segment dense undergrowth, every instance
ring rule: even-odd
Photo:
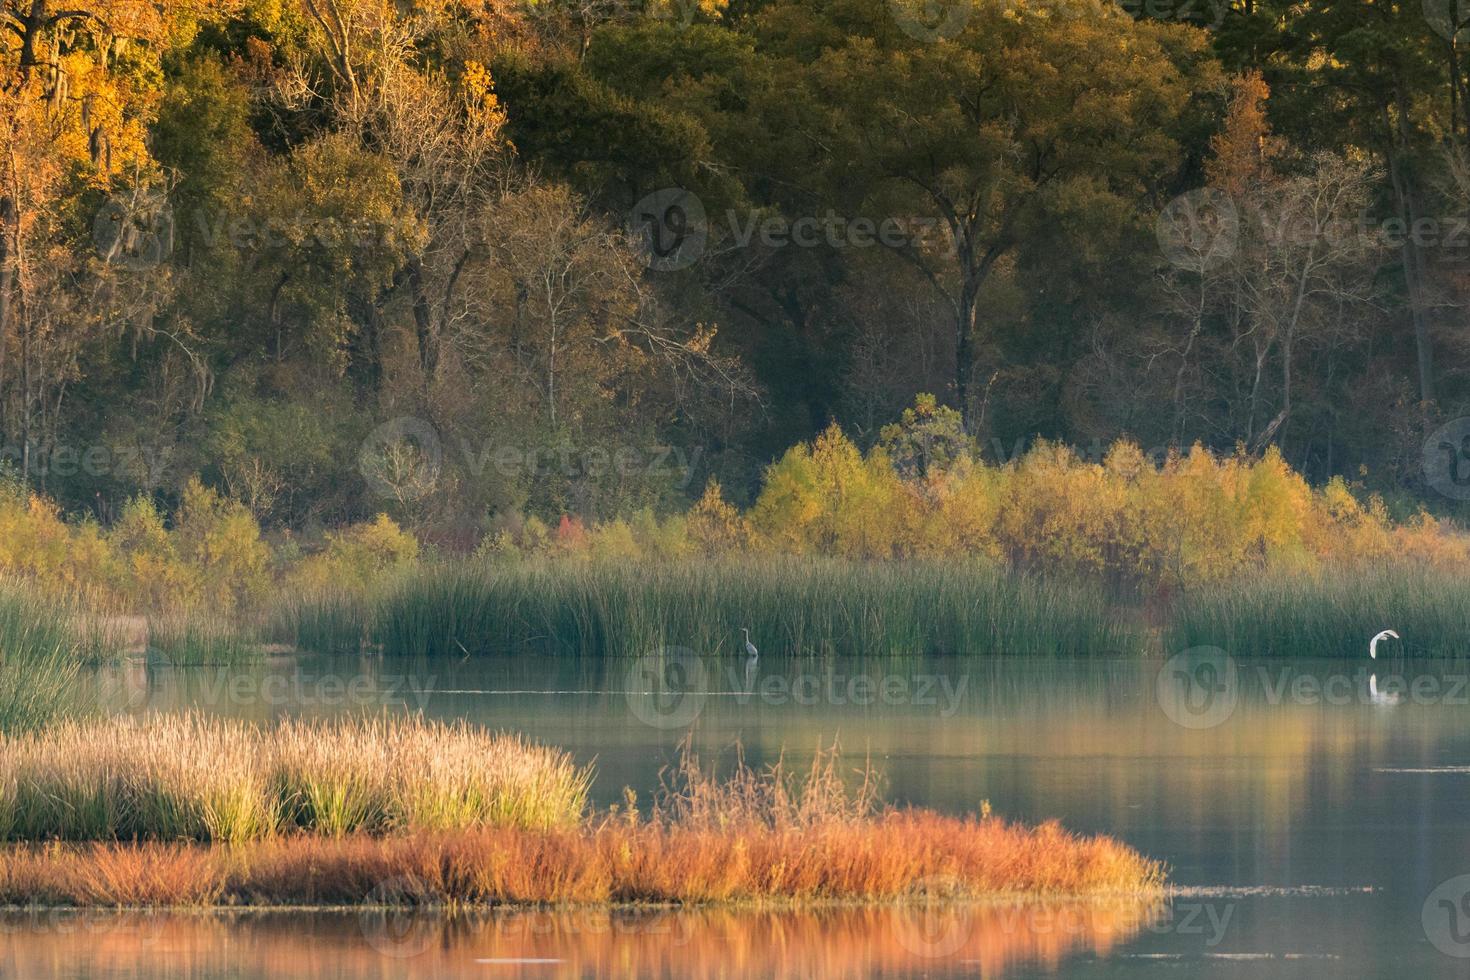
[[[505,513],[486,518],[477,547],[456,557],[486,566],[557,563],[579,566],[645,565],[700,561],[786,568],[783,559],[946,564],[973,578],[970,568],[1100,583],[1114,598],[1143,601],[1278,571],[1299,575],[1332,574],[1380,565],[1457,571],[1470,564],[1470,536],[1423,513],[1394,521],[1381,500],[1339,480],[1313,489],[1272,450],[1261,457],[1219,457],[1201,449],[1152,459],[1128,442],[1118,442],[1100,459],[1086,459],[1062,445],[1042,443],[1009,464],[993,465],[904,442],[881,443],[864,455],[835,427],[812,443],[795,446],[767,471],[764,489],[746,511],[727,504],[715,482],[686,513],[656,516],[649,512],[594,521],[566,513],[553,527],[525,514]],[[247,507],[195,481],[172,513],[162,513],[146,498],[133,499],[110,526],[63,518],[55,504],[10,482],[0,485],[0,575],[34,583],[48,594],[87,595],[89,602],[128,613],[257,621],[283,597],[325,591],[365,598],[407,573],[457,556],[429,546],[387,514],[303,541],[279,531],[266,536]]]

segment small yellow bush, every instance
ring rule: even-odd
[[[712,478],[701,497],[689,512],[685,520],[685,530],[691,544],[706,556],[735,553],[744,550],[749,544],[750,529],[738,510],[724,499],[720,483]]]
[[[375,520],[350,526],[340,531],[327,533],[325,550],[301,561],[289,574],[289,580],[297,587],[308,589],[365,587],[389,573],[410,567],[418,560],[419,544],[416,538],[385,514],[379,514]]]
[[[127,503],[108,534],[108,542],[121,562],[123,571],[118,590],[132,608],[157,609],[196,604],[201,594],[201,584],[197,570],[183,563],[171,534],[166,530],[162,516],[150,500],[144,497],[136,497]]]
[[[192,566],[198,574],[201,600],[214,610],[227,612],[252,605],[263,599],[270,586],[270,553],[254,517],[244,505],[224,497],[195,478],[184,489],[173,533],[183,560]]]

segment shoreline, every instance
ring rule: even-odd
[[[997,892],[953,897],[937,900],[918,895],[895,898],[771,900],[733,900],[699,903],[655,902],[556,903],[343,904],[98,905],[0,904],[0,916],[63,913],[116,915],[121,916],[154,914],[216,916],[267,914],[354,914],[380,912],[434,914],[445,919],[463,916],[600,913],[672,913],[676,912],[797,913],[861,910],[907,910],[938,906],[947,909],[1017,908],[1131,902],[1162,902],[1190,892],[1166,886],[1160,891],[1071,893]]]

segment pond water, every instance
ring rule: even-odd
[[[585,662],[531,658],[446,662],[286,657],[254,668],[111,667],[92,678],[110,710],[136,712],[198,709],[249,718],[408,709],[525,733],[596,764],[595,803],[615,803],[629,786],[646,798],[687,737],[703,759],[730,759],[737,744],[749,763],[802,762],[835,741],[855,767],[871,759],[889,799],[963,814],[987,801],[1000,815],[1028,821],[1058,818],[1071,830],[1109,833],[1168,863],[1177,891],[1166,902],[980,906],[961,910],[871,909],[794,913],[545,914],[438,919],[349,912],[228,916],[6,915],[0,918],[0,976],[287,976],[845,975],[1155,977],[1464,976],[1470,969],[1470,665],[1380,662],[1374,699],[1363,661],[1286,663],[1231,659],[1206,651],[1170,660],[799,660],[770,656],[707,661],[678,652],[639,661]]]

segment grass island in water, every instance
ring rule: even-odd
[[[600,814],[587,810],[589,774],[562,752],[472,728],[411,720],[289,723],[270,729],[194,716],[65,724],[0,743],[0,832],[7,840],[0,866],[0,906],[312,906],[409,903],[435,906],[577,904],[803,904],[1160,894],[1164,868],[1111,838],[1072,835],[1053,823],[1027,828],[982,813],[962,818],[880,804],[871,771],[844,779],[835,753],[819,753],[809,772],[793,774],[780,765],[758,771],[741,764],[717,778],[688,753],[644,812],[635,798]]]

